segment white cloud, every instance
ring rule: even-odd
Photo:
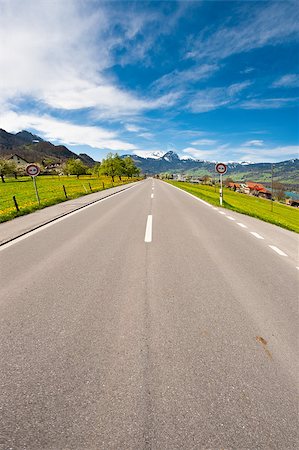
[[[272,85],[272,87],[276,88],[281,87],[290,88],[294,88],[299,87],[299,75],[297,74],[287,74],[276,80]]]
[[[0,100],[2,104],[12,102],[16,105],[22,99],[32,100],[43,103],[52,108],[68,110],[90,108],[96,110],[95,117],[102,118],[114,118],[126,115],[134,115],[146,110],[163,108],[167,108],[176,102],[179,94],[171,94],[157,98],[142,98],[134,93],[120,87],[116,81],[107,75],[107,70],[117,62],[116,50],[126,48],[136,59],[136,49],[131,48],[136,38],[148,25],[157,26],[155,20],[163,20],[159,13],[150,15],[143,12],[136,14],[132,11],[122,14],[121,7],[116,9],[103,2],[82,2],[78,0],[55,0],[47,1],[25,0],[2,0],[0,19]]]
[[[44,139],[67,145],[89,145],[90,147],[103,149],[128,151],[137,148],[133,144],[122,141],[118,139],[116,133],[104,129],[99,127],[78,125],[63,121],[60,121],[49,116],[39,116],[23,114],[18,114],[12,111],[0,113],[0,121],[1,125],[6,131],[15,132],[24,129],[28,129],[32,130],[43,137]]]
[[[241,145],[244,147],[252,147],[250,146],[260,147],[264,145],[264,141],[262,140],[249,140],[251,141],[247,141]]]
[[[246,161],[250,160],[256,162],[272,162],[298,158],[299,154],[299,148],[298,144],[293,146],[282,146],[264,149],[260,149],[253,147],[249,149],[244,154],[240,149],[239,152],[240,156],[240,160]]]
[[[212,158],[213,160],[215,155],[216,156],[217,155],[217,151],[213,150],[203,150],[192,147],[188,147],[182,150],[182,151],[187,154],[197,159],[207,159]]]
[[[218,144],[216,140],[208,139],[201,139],[199,140],[194,141],[190,144],[195,145],[197,145],[202,146],[200,145],[206,146],[204,145],[210,146]]]
[[[136,133],[142,130],[144,128],[141,128],[141,127],[134,124],[125,124],[125,128],[127,131]]]

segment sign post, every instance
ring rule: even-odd
[[[222,206],[223,200],[223,183],[222,176],[227,172],[227,168],[226,164],[222,163],[217,163],[215,167],[216,172],[220,174],[220,206]]]
[[[26,173],[27,175],[32,177],[33,182],[35,190],[36,196],[39,205],[40,207],[40,200],[36,183],[36,178],[35,178],[40,172],[40,167],[35,164],[29,164],[26,168]]]

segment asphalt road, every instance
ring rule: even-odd
[[[121,193],[81,210],[0,248],[0,359],[1,369],[0,450],[141,449],[298,449],[298,274],[298,242],[296,234],[245,216],[214,208],[161,181],[148,179]]]

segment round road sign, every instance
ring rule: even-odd
[[[33,177],[37,176],[40,172],[40,167],[35,164],[29,164],[26,168],[26,172],[29,176]]]
[[[220,174],[225,174],[227,172],[227,168],[226,164],[222,163],[218,163],[217,165],[216,163],[215,170]]]

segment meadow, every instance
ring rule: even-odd
[[[40,206],[37,200],[33,182],[31,177],[21,177],[17,179],[11,178],[6,178],[4,183],[0,182],[0,223],[48,206],[72,199],[98,191],[125,184],[137,180],[136,178],[130,179],[124,176],[120,181],[117,176],[113,184],[110,177],[102,176],[99,177],[90,175],[80,177],[78,180],[76,176],[60,176],[42,175],[35,178],[40,200]],[[19,211],[17,211],[13,197],[15,196]]]
[[[299,209],[281,204],[276,201],[272,202],[268,200],[248,195],[235,192],[227,188],[224,188],[223,197],[223,207],[240,213],[245,214],[299,233]],[[216,206],[219,206],[219,187],[210,186],[206,185],[196,185],[184,182],[166,181],[171,184],[180,188]],[[273,212],[271,209],[273,205]]]

